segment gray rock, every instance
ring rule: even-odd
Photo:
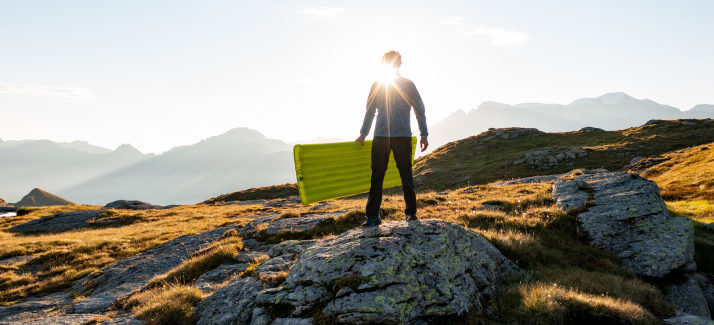
[[[309,210],[313,210],[311,211],[323,209],[328,209],[333,208],[338,206],[330,203],[324,202],[322,203],[321,203],[311,207],[310,208]]]
[[[275,245],[268,250],[268,255],[272,257],[280,256],[286,254],[298,254],[302,253],[306,249],[310,248],[320,242],[320,240],[288,240]]]
[[[269,257],[269,255],[263,252],[253,251],[240,251],[236,256],[236,261],[240,263],[246,263],[250,264],[254,263],[260,259],[264,259]]]
[[[245,263],[241,264],[227,264],[221,265],[215,269],[204,274],[197,279],[194,283],[194,287],[206,292],[215,290],[228,280],[244,271],[248,268],[249,264]]]
[[[289,271],[292,267],[298,254],[286,254],[278,257],[271,258],[264,260],[256,270],[258,273],[260,278],[266,277],[267,278],[273,278],[279,276],[281,272]]]
[[[276,318],[272,323],[271,325],[313,325],[314,323],[313,319],[311,318],[303,318],[305,319],[297,318]]]
[[[345,210],[328,213],[314,214],[309,214],[294,218],[284,218],[275,220],[269,224],[266,230],[266,234],[275,234],[281,232],[303,232],[311,229],[317,226],[326,219],[337,219],[347,211]]]
[[[495,186],[502,186],[518,184],[524,184],[539,183],[560,181],[564,178],[571,178],[577,175],[582,174],[586,175],[602,173],[609,172],[605,169],[594,169],[590,170],[584,169],[575,169],[570,172],[562,174],[555,174],[551,175],[539,176],[528,177],[516,179],[490,184],[490,185]]]
[[[603,129],[594,127],[584,127],[579,130],[585,132],[603,131],[604,131]]]
[[[148,203],[136,200],[119,200],[108,203],[103,207],[110,209],[124,209],[137,210],[160,209],[164,207],[160,206],[154,205]]]
[[[495,296],[496,286],[500,283],[503,273],[516,270],[515,266],[491,244],[476,232],[442,220],[421,220],[417,222],[389,222],[373,229],[354,229],[335,237],[324,240],[302,252],[282,286],[262,291],[256,299],[260,303],[271,304],[280,303],[295,306],[294,316],[300,316],[321,304],[328,304],[323,310],[323,315],[336,317],[337,322],[349,324],[388,323],[405,323],[418,317],[429,316],[463,314],[471,308],[481,311],[487,306],[481,306],[481,301],[488,301]],[[340,291],[334,285],[338,280],[356,276],[357,291],[334,299],[331,291]]]
[[[708,274],[702,273],[697,274],[697,278],[699,286],[706,301],[711,314],[714,310],[714,277]]]
[[[17,321],[8,321],[4,319],[0,320],[0,324],[5,325],[5,324],[24,325],[69,325],[84,324],[99,315],[93,314],[56,314],[40,318],[25,319]],[[104,321],[102,324],[106,324]]]
[[[666,290],[665,300],[675,305],[678,312],[703,317],[711,319],[711,315],[707,306],[707,302],[701,289],[699,283],[697,276],[692,274],[686,274],[686,280],[683,284],[669,286]]]
[[[698,125],[698,123],[690,122],[682,122],[682,125],[687,126],[694,126]]]
[[[659,278],[667,274],[673,269],[681,267],[692,261],[694,249],[694,233],[691,219],[682,217],[670,218],[667,208],[659,193],[659,189],[655,183],[634,174],[616,172],[574,176],[572,181],[564,181],[554,184],[553,188],[557,206],[567,209],[582,207],[585,197],[591,195],[579,187],[584,185],[592,189],[594,206],[578,215],[581,228],[589,234],[594,246],[616,253],[621,257],[623,266],[640,275]]]
[[[17,232],[52,231],[59,231],[79,228],[88,226],[87,221],[105,212],[104,211],[92,210],[84,210],[86,211],[81,211],[61,213],[50,215],[24,223],[13,227],[9,229],[10,231]]]
[[[642,160],[646,158],[644,157],[637,157],[633,158],[630,162],[630,165],[633,165]]]
[[[675,317],[664,319],[665,324],[674,325],[714,325],[714,321],[712,319],[708,319],[703,317],[686,314],[682,314],[684,315],[679,315]]]
[[[196,308],[196,313],[198,320],[197,325],[222,324],[231,324],[246,325],[250,324],[255,303],[255,298],[259,291],[263,289],[263,283],[253,277],[235,277],[224,286],[218,289],[199,303]]]
[[[75,313],[85,313],[96,312],[104,310],[117,300],[127,296],[136,290],[143,289],[153,277],[167,272],[181,263],[194,253],[204,248],[212,242],[221,238],[224,232],[235,227],[227,226],[194,235],[185,235],[155,247],[145,252],[122,260],[102,268],[99,275],[85,277],[70,289],[75,292],[83,292],[95,288],[87,298],[68,307],[66,312]]]
[[[240,235],[245,235],[259,231],[263,229],[266,229],[269,224],[281,216],[277,214],[269,214],[264,216],[260,216],[256,219],[251,221],[244,226],[238,231]]]
[[[264,309],[266,308],[259,307],[257,307],[253,309],[252,314],[250,325],[270,325],[272,321],[271,317],[266,313],[268,312]]]
[[[355,291],[348,287],[344,287],[340,289],[339,289],[335,296],[336,297],[338,298],[355,292]]]
[[[533,169],[545,170],[559,167],[570,164],[578,158],[587,156],[587,152],[581,148],[569,148],[565,149],[548,149],[534,150],[527,153],[521,159],[514,162],[515,165],[526,164]]]
[[[29,297],[23,302],[7,306],[0,306],[0,324],[13,324],[27,322],[37,320],[48,317],[50,312],[55,311],[64,306],[71,304],[73,300],[71,295],[65,292],[58,292],[41,297]]]

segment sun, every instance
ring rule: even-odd
[[[380,66],[378,79],[381,85],[382,84],[393,84],[394,80],[397,76],[397,74],[398,70],[389,65],[383,65],[385,64],[381,65]]]

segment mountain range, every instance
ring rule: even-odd
[[[74,202],[86,204],[105,204],[118,199],[139,200],[161,205],[194,203],[247,188],[295,182],[292,143],[267,138],[257,131],[245,128],[237,128],[220,135],[208,138],[192,145],[176,147],[159,155],[142,153],[127,143],[113,151],[81,141],[55,143],[48,140],[0,141],[0,196],[11,202],[19,200],[29,189],[42,188]],[[429,151],[417,155],[424,155],[444,144],[479,134],[491,128],[514,127],[531,127],[548,132],[573,131],[588,126],[611,130],[639,126],[653,119],[714,118],[714,105],[698,105],[687,112],[646,99],[640,100],[622,93],[612,93],[595,98],[583,98],[566,105],[531,103],[510,105],[493,102],[485,102],[467,113],[461,110],[430,126]],[[298,143],[340,142],[345,140],[320,137]]]
[[[557,104],[527,103],[511,105],[494,102],[484,102],[475,109],[468,112],[458,110],[429,128],[430,149],[427,153],[449,142],[479,134],[491,128],[520,127],[536,128],[545,132],[560,132],[575,131],[587,126],[599,128],[610,131],[641,125],[652,119],[667,119],[714,118],[714,105],[698,105],[686,112],[674,107],[660,104],[648,99],[637,99],[621,92],[606,94],[596,98],[583,98],[566,105]]]

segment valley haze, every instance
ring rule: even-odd
[[[296,142],[287,143],[281,140],[269,139],[259,132],[246,128],[236,128],[220,135],[210,137],[192,145],[180,146],[158,155],[144,154],[129,144],[122,145],[113,151],[80,141],[58,143],[47,140],[0,140],[0,168],[4,171],[0,176],[0,197],[10,202],[18,201],[33,188],[40,188],[77,203],[102,205],[118,199],[139,200],[161,205],[198,203],[208,198],[248,188],[295,182],[292,147]],[[610,93],[594,98],[582,98],[565,105],[533,103],[510,105],[493,102],[485,102],[467,113],[461,110],[430,126],[430,149],[424,153],[417,153],[417,157],[428,153],[447,143],[478,134],[492,128],[517,127],[533,127],[546,132],[562,132],[575,131],[586,126],[614,130],[642,125],[652,119],[714,118],[714,105],[698,105],[686,111],[645,99],[636,99],[622,92]],[[302,144],[327,142],[350,141],[343,139],[319,137],[308,141],[297,141]]]

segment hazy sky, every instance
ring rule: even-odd
[[[126,141],[144,152],[161,152],[175,146],[190,144],[236,127],[253,128],[268,136],[289,141],[323,136],[352,139],[358,136],[367,95],[383,53],[395,49],[403,54],[402,76],[414,80],[425,102],[429,124],[433,124],[458,109],[469,110],[488,100],[512,104],[527,102],[568,103],[577,99],[621,91],[639,99],[645,98],[686,110],[697,104],[714,104],[714,19],[714,1],[271,1],[5,1],[0,2],[0,139],[48,139],[56,141],[82,140],[113,149]]]

